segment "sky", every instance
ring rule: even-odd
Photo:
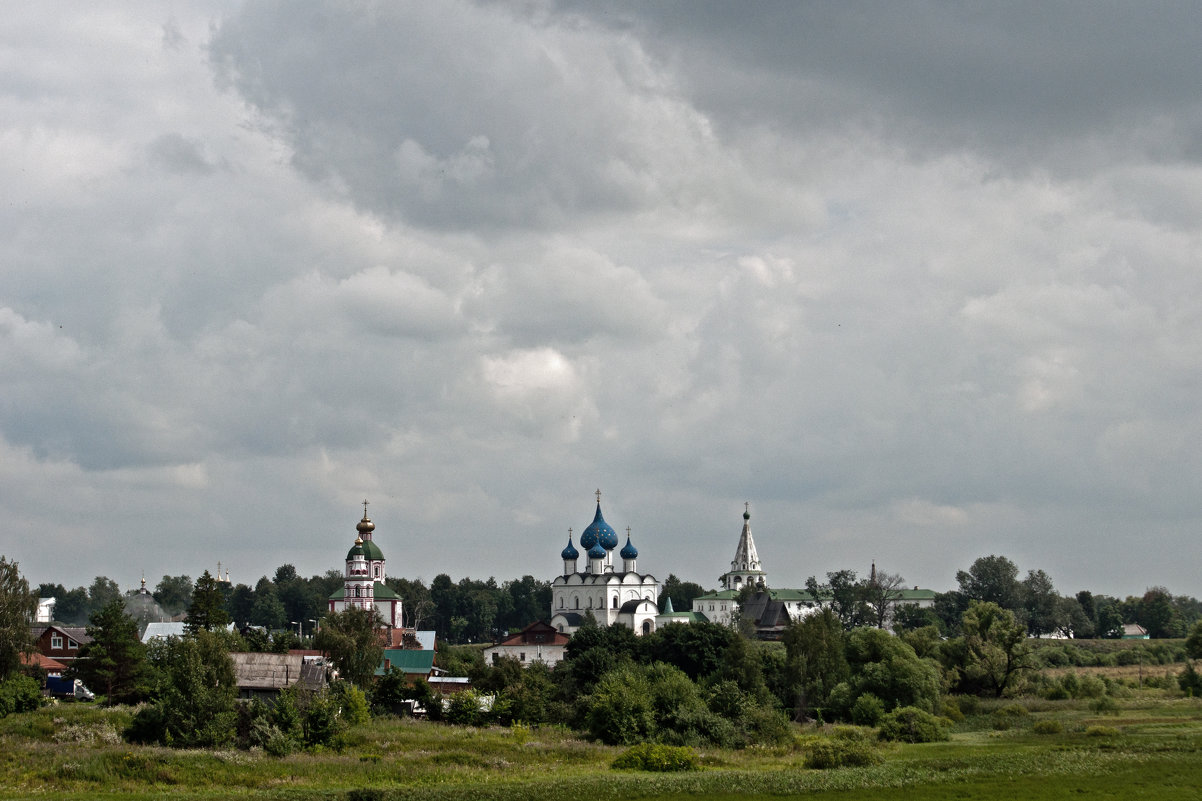
[[[21,3],[6,10],[0,45],[0,549],[31,581],[82,585],[103,574],[123,586],[222,567],[247,584],[289,562],[304,576],[341,568],[366,500],[391,576],[554,577],[567,536],[591,523],[598,488],[606,520],[640,549],[639,569],[714,587],[734,555],[745,503],[770,586],[795,587],[833,570],[877,568],[942,592],[978,557],[995,553],[1048,573],[1061,593],[1139,594],[1152,585],[1200,597],[1202,483],[1202,10],[1185,3],[821,3],[370,2]]]

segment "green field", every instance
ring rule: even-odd
[[[353,731],[343,751],[303,752],[279,759],[254,751],[193,751],[126,745],[119,735],[131,712],[65,704],[0,720],[0,798],[77,799],[81,798],[414,799],[544,799],[553,794],[571,799],[681,798],[738,799],[798,796],[814,799],[1061,799],[1080,794],[1095,799],[1195,799],[1202,784],[1202,701],[1150,690],[1119,700],[1118,709],[1099,712],[1087,701],[1010,700],[985,704],[955,725],[949,743],[881,746],[882,762],[869,767],[817,770],[804,767],[809,744],[832,734],[831,728],[798,728],[796,742],[790,747],[699,751],[701,770],[668,774],[616,771],[609,764],[623,749],[590,743],[559,727],[478,729],[387,718]]]

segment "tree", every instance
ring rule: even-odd
[[[1189,659],[1194,660],[1202,659],[1202,621],[1198,621],[1194,625],[1186,639],[1185,646],[1186,653]]]
[[[323,618],[314,641],[315,647],[328,653],[341,676],[359,687],[366,687],[384,658],[379,629],[384,624],[374,607],[367,609],[348,607],[342,611],[328,614]]]
[[[97,576],[88,589],[88,604],[89,614],[102,609],[114,600],[119,600],[123,596],[116,582],[104,576]]]
[[[138,636],[137,622],[125,613],[123,602],[118,598],[91,615],[87,633],[93,640],[81,648],[78,659],[71,665],[71,672],[92,690],[105,692],[107,705],[136,702],[147,694],[150,672],[145,648]]]
[[[659,599],[659,604],[662,609],[667,598],[671,598],[674,609],[682,612],[690,609],[694,599],[706,594],[706,590],[699,584],[680,580],[675,574],[669,574],[664,584]]]
[[[1017,578],[1019,570],[1015,563],[1003,556],[991,555],[976,559],[967,571],[958,571],[956,577],[960,591],[967,599],[994,603],[1001,607],[1012,611],[1020,608],[1020,584]]]
[[[1066,627],[1068,622],[1066,610],[1054,588],[1051,578],[1042,570],[1031,570],[1021,583],[1020,596],[1029,636],[1039,637],[1058,631]]]
[[[827,573],[827,583],[819,584],[814,576],[806,579],[806,590],[823,606],[832,609],[846,630],[862,625],[870,619],[869,609],[864,599],[863,587],[858,581],[854,570],[841,570]]]
[[[907,642],[880,629],[859,628],[847,633],[845,652],[849,668],[849,676],[841,703],[849,710],[859,696],[870,694],[882,702],[885,712],[897,707],[916,706],[931,712],[940,692],[940,673],[933,663],[920,658]]]
[[[1154,639],[1183,636],[1184,632],[1182,622],[1173,604],[1173,597],[1165,587],[1150,587],[1138,603],[1137,616],[1136,621],[1148,631],[1149,637]]]
[[[811,709],[825,706],[834,687],[848,676],[848,666],[845,656],[845,637],[842,624],[837,615],[830,608],[824,608],[787,628],[782,638],[786,649],[786,668],[792,689],[796,720],[804,720]]]
[[[210,631],[226,626],[230,620],[226,607],[224,594],[217,580],[206,571],[197,579],[187,611],[185,627],[190,634],[200,630]]]
[[[904,597],[905,581],[901,575],[880,571],[874,573],[862,586],[862,596],[869,612],[869,622],[877,628],[883,629],[897,607],[899,601]]]
[[[259,580],[256,586],[250,616],[250,623],[271,630],[281,629],[286,621],[284,604],[280,601],[275,585],[264,577]]]
[[[0,555],[0,680],[5,680],[20,670],[23,655],[33,652],[33,644],[29,625],[37,608],[37,597],[31,592],[27,581],[20,573],[18,563]]]
[[[152,596],[167,614],[176,614],[187,609],[190,603],[193,589],[193,582],[189,575],[170,576],[165,574],[156,586]]]
[[[176,747],[213,747],[225,745],[232,740],[235,732],[236,675],[222,633],[198,629],[183,638],[169,638],[152,649],[151,660],[164,676],[160,700],[153,706],[144,707],[135,716],[127,736],[138,742],[157,742]]]
[[[997,697],[1001,696],[1019,674],[1034,667],[1034,663],[1024,627],[1016,621],[1014,614],[995,603],[974,601],[963,616],[961,627],[963,632],[964,660],[960,667],[962,688],[991,693]]]

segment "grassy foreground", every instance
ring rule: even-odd
[[[561,727],[473,729],[402,720],[383,720],[352,733],[351,745],[341,752],[303,753],[277,759],[260,752],[179,750],[125,745],[119,735],[131,712],[65,704],[0,720],[0,798],[244,799],[509,799],[525,801],[554,793],[562,797],[600,799],[739,798],[802,796],[811,799],[1059,799],[1086,792],[1093,799],[1195,799],[1202,784],[1202,702],[1149,691],[1120,701],[1116,711],[1096,712],[1088,701],[1011,701],[986,705],[956,725],[950,743],[883,747],[884,762],[870,767],[815,770],[804,767],[807,744],[824,732],[800,728],[794,746],[740,751],[702,750],[700,771],[671,774],[617,772],[608,765],[623,750],[583,741]]]

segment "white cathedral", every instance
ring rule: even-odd
[[[658,602],[661,585],[653,575],[639,573],[637,569],[638,550],[633,546],[628,527],[626,544],[616,554],[621,560],[620,570],[614,558],[614,551],[618,545],[618,535],[602,516],[599,489],[594,520],[580,535],[579,544],[585,555],[586,561],[583,571],[578,569],[580,554],[573,542],[571,528],[568,533],[568,543],[561,553],[563,572],[552,581],[552,604],[550,625],[563,634],[574,634],[590,612],[598,624],[604,626],[620,624],[632,629],[636,634],[648,634],[655,630],[660,613]]]

